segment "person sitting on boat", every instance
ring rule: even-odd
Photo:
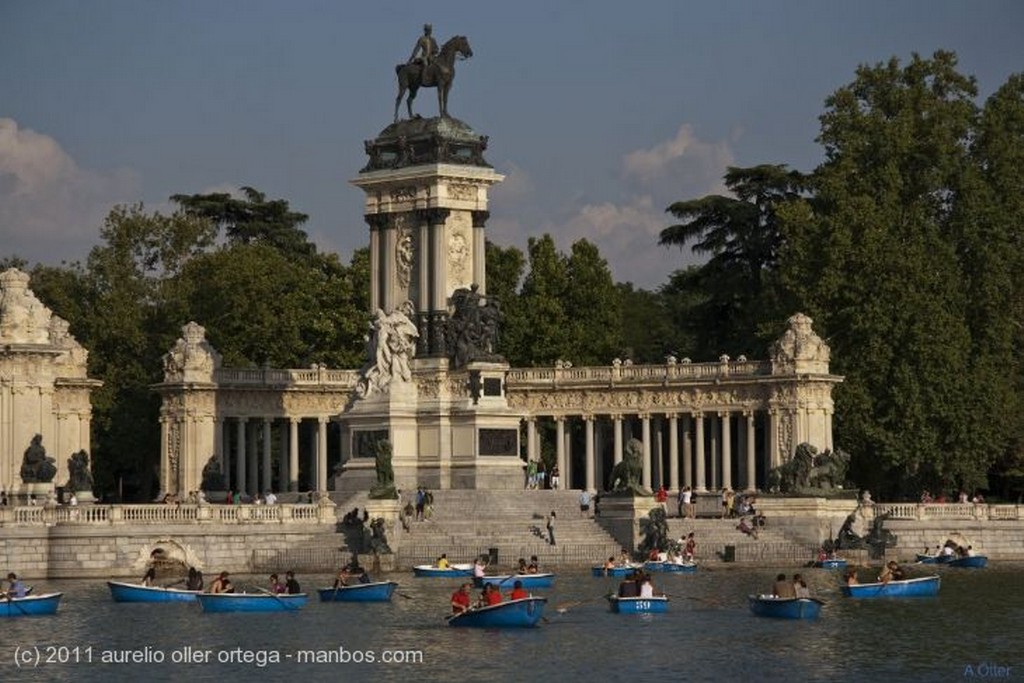
[[[285,582],[286,592],[291,595],[302,593],[301,588],[296,579],[293,571],[290,570],[285,573]]]
[[[442,553],[440,557],[436,560],[436,564],[437,568],[442,569],[446,569],[450,568],[450,564],[447,558],[446,553]]]
[[[858,585],[859,581],[857,575],[857,571],[855,567],[851,567],[847,569],[845,576],[845,583],[849,586]]]
[[[816,561],[820,563],[824,562],[828,559],[828,555],[825,550],[824,547],[820,547],[818,552]],[[743,521],[741,518],[741,522]]]
[[[528,566],[525,558],[519,558],[517,566],[517,573],[521,574],[525,574],[528,570]]]
[[[885,566],[878,578],[878,582],[883,583],[887,583],[891,581],[900,581],[905,579],[905,574],[901,567],[895,561],[891,560]]]
[[[976,556],[976,552],[974,551],[972,546],[968,545],[965,551],[965,557],[972,557]]]
[[[228,572],[222,571],[210,586],[210,593],[234,593],[234,588],[230,581]]]
[[[796,598],[811,598],[809,588],[799,572],[793,576],[793,587]]]
[[[953,558],[954,554],[954,550],[953,546],[949,541],[943,546],[941,554],[944,559],[948,560]]]
[[[532,555],[529,564],[526,569],[526,574],[535,574],[539,573],[539,561],[537,555]]]
[[[473,576],[476,578],[480,578],[484,577],[485,573],[486,564],[482,557],[478,557],[474,562],[473,569]]]
[[[502,596],[498,587],[490,583],[485,583],[480,597],[479,606],[484,607],[499,604],[502,602]]]
[[[451,603],[453,614],[459,614],[469,610],[471,601],[470,596],[471,585],[468,583],[464,583],[451,595]]]
[[[15,598],[23,598],[27,596],[28,590],[22,581],[18,579],[15,573],[12,572],[7,575],[7,580],[9,584],[6,594],[8,599]]]
[[[618,562],[622,566],[631,566],[631,557],[629,553],[625,547],[621,551]]]
[[[199,591],[203,590],[204,584],[202,573],[194,567],[190,567],[186,581],[186,589],[192,591]]]
[[[610,556],[605,562],[602,569],[606,572],[615,569],[616,566],[614,556]]]
[[[142,578],[140,582],[141,586],[151,587],[155,584],[155,567],[150,567],[146,572]]]
[[[654,587],[649,575],[645,575],[640,579],[639,586],[639,597],[642,598],[649,599],[654,597]]]
[[[523,586],[522,581],[516,580],[513,585],[513,589],[509,597],[510,600],[516,600],[528,598],[529,594]]]
[[[286,592],[286,586],[279,581],[278,574],[275,573],[270,575],[268,590],[274,594],[281,594]]]
[[[777,576],[771,592],[775,596],[781,598],[795,598],[796,596],[793,583],[787,580],[785,573],[780,573]]]
[[[620,598],[631,597],[638,597],[640,593],[639,582],[639,578],[635,572],[633,575],[625,579],[619,584],[618,595]]]
[[[347,587],[349,585],[348,581],[350,576],[346,568],[342,568],[337,574],[333,584],[333,588],[336,589],[343,587]]]
[[[656,553],[655,558],[657,562],[663,563],[667,562],[668,558],[668,554],[665,550],[661,550]]]

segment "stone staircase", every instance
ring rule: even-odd
[[[817,548],[792,539],[780,530],[772,528],[771,524],[758,530],[757,540],[737,530],[738,519],[698,518],[672,518],[668,519],[670,536],[677,539],[694,531],[697,544],[696,559],[701,562],[728,561],[765,564],[782,563],[787,565],[804,563],[815,558]],[[733,548],[731,552],[726,549]]]
[[[511,568],[520,557],[528,559],[535,554],[543,567],[572,566],[590,566],[620,552],[620,544],[592,518],[580,514],[577,491],[529,490],[503,491],[433,490],[433,508],[429,518],[422,521],[410,520],[408,531],[396,530],[397,566],[404,568],[432,562],[444,552],[452,562],[468,562],[481,555],[487,555],[502,568]],[[366,494],[359,493],[337,499],[339,518],[354,507],[365,508]],[[555,546],[548,545],[545,519],[552,510],[556,513]]]

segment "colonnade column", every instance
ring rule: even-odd
[[[236,483],[235,487],[236,491],[240,492],[244,491],[247,483],[246,470],[246,418],[238,418],[236,425]]]
[[[669,489],[675,491],[679,490],[679,464],[678,459],[679,455],[678,444],[678,417],[675,413],[668,416],[669,428]]]
[[[642,486],[646,489],[651,489],[652,478],[651,433],[650,416],[645,414],[641,415],[642,431],[642,447],[643,457]]]
[[[289,471],[288,466],[289,462],[288,453],[288,433],[283,424],[279,427],[279,464],[278,491],[285,491],[289,490],[288,481],[289,483]]]
[[[746,423],[746,486],[747,490],[752,491],[756,489],[755,435],[755,428],[754,415],[753,411],[745,411]]]
[[[288,489],[293,492],[297,492],[299,489],[298,485],[299,465],[299,439],[298,430],[300,418],[290,418],[289,423],[289,476]]]
[[[488,211],[483,210],[471,211],[473,231],[473,282],[478,284],[480,293],[486,295],[486,275],[485,271],[486,253],[485,244],[486,246],[485,227],[486,221],[490,215]]]
[[[259,491],[259,483],[258,479],[259,469],[257,455],[257,434],[255,424],[247,424],[247,429],[248,437],[246,453],[247,453],[247,478],[245,492],[251,495],[256,495]]]
[[[719,414],[721,426],[721,447],[722,489],[732,489],[731,468],[732,459],[731,438],[731,424],[730,413],[726,411]]]
[[[687,415],[683,415],[683,486],[693,486],[693,454],[691,434],[691,425],[692,421],[691,417]]]
[[[376,215],[371,216],[365,216],[370,228],[370,271],[371,275],[370,292],[370,311],[376,311],[382,304],[378,289],[379,283],[372,279],[373,274],[381,274],[380,239],[379,227],[383,224],[383,217]]]
[[[527,428],[527,461],[538,461],[538,454],[536,448],[537,431],[535,418],[531,416],[526,418]]]
[[[271,442],[271,434],[272,418],[263,418],[262,465],[262,492],[268,492],[272,490]]]
[[[225,488],[231,489],[231,456],[229,447],[228,438],[231,432],[222,430],[225,425],[222,424],[221,440],[220,445],[222,457],[222,468],[223,484]]]
[[[614,464],[620,463],[623,459],[623,427],[622,423],[623,419],[621,415],[613,415],[614,431],[614,437],[613,460]]]
[[[560,487],[564,489],[567,488],[568,472],[566,467],[565,448],[565,438],[564,417],[560,416],[555,416],[556,429],[556,467],[558,468],[560,476]]]
[[[583,416],[585,429],[585,489],[591,491],[595,491],[595,474],[596,460],[594,444],[594,416],[590,415]]]
[[[327,491],[328,472],[327,471],[327,425],[329,418],[325,416],[318,416],[318,425],[316,483],[315,491],[322,492]]]
[[[705,459],[703,417],[703,413],[695,413],[692,415],[695,425],[696,459],[696,473],[695,490],[701,492],[706,492]]]
[[[214,445],[216,458],[222,473],[225,473],[226,457],[224,447],[224,417],[216,417],[214,424]]]

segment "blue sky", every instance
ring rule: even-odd
[[[249,184],[311,216],[305,228],[321,249],[338,252],[344,261],[368,241],[360,191],[348,184],[365,162],[363,144],[390,123],[396,89],[393,66],[408,57],[424,22],[432,22],[439,43],[457,33],[469,37],[475,57],[459,64],[449,112],[491,138],[487,158],[507,180],[491,190],[490,240],[524,248],[528,236],[550,232],[563,250],[583,236],[598,244],[616,279],[651,288],[664,283],[670,271],[694,261],[690,253],[656,246],[659,231],[673,222],[664,209],[672,202],[719,191],[726,166],[781,162],[806,171],[819,163],[818,122],[826,96],[853,79],[856,65],[949,49],[958,52],[962,72],[976,76],[984,98],[1024,65],[1024,2],[1008,1],[887,0],[883,2],[634,0],[475,2],[162,0],[0,0],[0,257],[14,254],[44,264],[84,258],[98,240],[103,218],[114,204],[143,201],[149,209],[168,211],[170,194],[228,190]],[[426,116],[437,115],[433,90],[420,92],[416,110]]]

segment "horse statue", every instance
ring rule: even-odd
[[[456,57],[469,58],[473,53],[466,36],[454,36],[441,47],[437,56],[425,67],[419,63],[399,64],[396,68],[398,83],[398,94],[396,98],[394,120],[397,124],[400,103],[408,90],[407,106],[409,118],[413,118],[412,103],[420,87],[433,87],[437,89],[440,117],[448,117],[447,105],[449,92],[455,76],[455,66]]]
[[[613,467],[610,478],[612,494],[652,495],[650,491],[644,489],[641,482],[643,469],[642,450],[642,443],[633,437],[627,444],[622,461],[618,463]]]

